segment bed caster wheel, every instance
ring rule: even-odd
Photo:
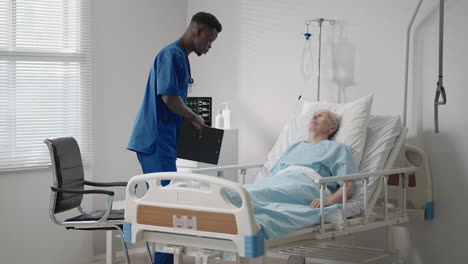
[[[305,264],[305,257],[303,256],[297,256],[291,255],[288,259],[288,264]]]

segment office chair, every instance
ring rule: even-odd
[[[81,230],[109,230],[116,229],[121,232],[122,243],[127,264],[130,264],[127,246],[123,239],[123,232],[124,210],[112,210],[112,204],[114,195],[113,191],[99,189],[85,190],[84,185],[99,187],[109,187],[120,186],[124,187],[128,184],[125,182],[94,182],[85,180],[81,155],[78,144],[73,137],[61,137],[59,138],[47,139],[43,142],[48,146],[51,158],[51,166],[53,173],[53,183],[49,209],[49,215],[53,222],[68,229]],[[83,196],[89,194],[107,195],[107,205],[105,210],[97,210],[89,212],[85,212],[81,206]],[[71,210],[77,208],[80,215],[61,221],[56,218],[56,214]]]

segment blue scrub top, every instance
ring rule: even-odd
[[[150,154],[157,151],[161,158],[175,159],[177,154],[176,150],[179,130],[182,117],[171,111],[162,100],[159,95],[175,95],[180,96],[186,102],[189,80],[190,76],[189,69],[189,62],[186,54],[183,48],[177,40],[161,50],[157,55],[150,71],[145,94],[140,108],[136,118],[127,149],[138,152]]]
[[[316,171],[321,177],[338,176],[357,173],[358,171],[354,161],[350,147],[337,141],[327,140],[323,140],[315,143],[308,143],[304,141],[299,142],[292,145],[285,151],[271,170],[272,175],[274,175],[279,171],[292,165],[296,165],[308,167]],[[342,185],[342,182],[333,182],[327,184],[328,189],[333,193]]]

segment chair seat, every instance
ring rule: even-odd
[[[85,214],[82,214],[66,220],[65,223],[67,222],[76,221],[94,221],[98,220],[104,215],[105,211],[106,210],[95,210],[97,211],[92,211]],[[112,210],[107,220],[124,220],[124,215],[125,209],[120,209],[122,210]]]

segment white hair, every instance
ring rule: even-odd
[[[333,125],[335,125],[338,131],[339,124],[339,121],[338,116],[334,113],[330,111],[329,110],[330,118],[330,119]]]
[[[333,138],[338,130],[339,126],[339,121],[338,116],[334,113],[328,110],[329,115],[331,123],[336,127],[335,131],[328,136],[329,139]]]

